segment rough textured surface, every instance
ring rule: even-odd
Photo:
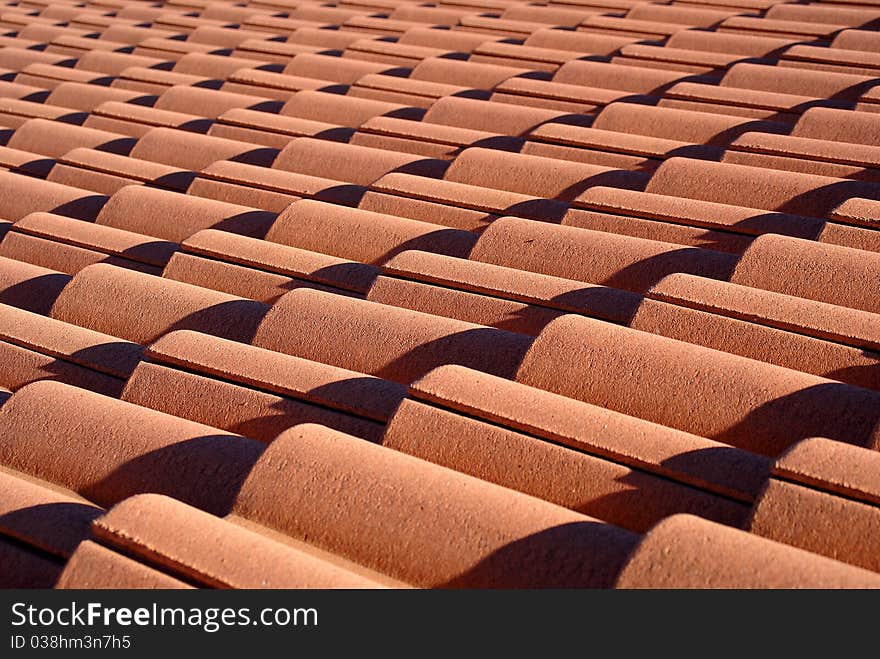
[[[880,553],[880,3],[781,0],[492,0],[292,2],[288,0],[85,0],[70,5],[36,0],[8,3],[0,20],[0,359],[0,587],[878,587]]]

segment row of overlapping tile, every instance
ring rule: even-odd
[[[656,3],[612,0],[441,2],[434,6],[383,0],[324,5],[276,0],[246,4],[110,2],[20,2],[0,11],[0,221],[0,386],[6,391],[0,413],[0,578],[5,584],[80,587],[880,586],[880,82],[880,2],[785,4],[756,0]]]

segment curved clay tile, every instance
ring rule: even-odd
[[[111,83],[111,87],[130,90],[150,94],[160,95],[169,88],[175,85],[197,85],[209,88],[216,88],[220,86],[220,82],[207,77],[157,69],[138,67],[130,67],[123,70],[115,80]]]
[[[433,202],[431,215],[418,217],[401,213],[392,213],[400,215],[460,228],[476,229],[486,224],[487,214],[509,215],[550,222],[559,222],[568,209],[568,205],[560,201],[444,180],[436,180],[400,173],[390,173],[377,180],[370,188],[394,197]],[[474,211],[472,216],[462,215],[463,220],[468,223],[461,227],[457,221],[449,218],[458,209]]]
[[[229,203],[233,203],[275,213],[280,212],[299,197],[263,188],[251,187],[242,183],[222,181],[212,177],[198,176],[187,189],[187,193],[192,196]],[[228,161],[218,161],[222,163],[235,164]],[[265,167],[260,169],[267,171]]]
[[[176,192],[136,185],[124,187],[114,194],[98,214],[96,222],[101,225],[117,228],[178,243],[201,229],[216,228],[253,237],[262,237],[275,219],[275,214],[248,207],[185,195]]]
[[[326,49],[322,47],[277,41],[271,41],[264,38],[250,39],[243,42],[232,51],[232,56],[236,56],[269,61],[275,65],[273,68],[280,68],[287,64],[293,57],[303,54],[326,53]]]
[[[856,112],[823,108],[809,108],[801,117],[792,131],[792,136],[837,142],[871,145],[877,145],[880,141],[880,116],[866,112]]]
[[[14,231],[96,250],[130,260],[162,268],[177,248],[177,244],[167,241],[156,240],[143,235],[49,213],[38,212],[26,216],[15,224]]]
[[[493,64],[463,61],[437,57],[424,60],[414,68],[410,76],[413,79],[457,85],[480,89],[491,89],[500,83],[514,77],[533,73],[532,69],[521,67],[513,67]],[[546,78],[547,74],[542,75]]]
[[[760,35],[768,35],[783,38],[789,38],[803,40],[825,40],[831,38],[835,33],[848,26],[801,21],[780,20],[750,16],[735,16],[725,20],[718,28],[720,31]]]
[[[522,140],[504,134],[445,125],[441,123],[432,123],[380,116],[365,121],[353,136],[349,143],[374,148],[382,148],[438,158],[455,158],[462,148],[477,145],[506,150],[514,151],[522,147]]]
[[[757,121],[705,112],[695,112],[684,110],[628,103],[613,103],[600,112],[592,126],[596,129],[645,135],[653,137],[719,146],[725,145],[747,132],[755,131],[781,133],[789,131],[787,126],[778,122]]]
[[[368,185],[390,171],[397,171],[435,178],[441,177],[448,166],[445,161],[379,149],[313,139],[303,137],[291,141],[276,158],[273,168],[363,185]]]
[[[262,111],[278,111],[282,103],[258,96],[241,94],[224,91],[191,86],[184,86],[176,85],[163,92],[155,104],[158,109],[182,112],[204,117],[216,118],[225,112],[233,108],[254,109]]]
[[[64,154],[49,174],[47,180],[60,182],[69,185],[91,189],[88,185],[80,185],[76,181],[93,182],[101,179],[89,178],[89,174],[100,176],[111,176],[118,182],[108,194],[112,194],[125,185],[140,182],[184,193],[189,187],[196,174],[183,169],[139,159],[86,148],[77,148]]]
[[[10,127],[18,127],[31,118],[38,118],[54,120],[65,123],[79,125],[87,117],[84,113],[65,108],[25,100],[0,97],[0,112],[4,119],[4,123]],[[9,123],[14,119],[16,123]]]
[[[131,67],[158,68],[169,69],[173,63],[170,59],[163,58],[149,57],[121,52],[109,52],[102,50],[93,49],[81,56],[78,60],[76,68],[90,71],[94,71],[109,75],[116,76],[126,69]]]
[[[677,24],[653,20],[642,20],[611,15],[594,14],[585,18],[577,28],[580,31],[636,37],[644,39],[661,40],[666,38],[681,28]]]
[[[666,46],[672,48],[692,50],[705,52],[726,53],[757,57],[771,55],[798,43],[797,39],[786,39],[769,36],[762,36],[732,33],[694,30],[681,30],[672,35],[666,42]]]
[[[427,109],[438,99],[447,96],[459,95],[471,98],[486,98],[490,94],[486,91],[474,89],[466,86],[427,81],[376,74],[368,74],[355,82],[346,93],[351,96],[407,105]]]
[[[476,34],[458,30],[444,30],[434,29],[429,26],[413,27],[409,29],[398,39],[398,43],[417,45],[461,52],[470,52],[477,46],[490,40],[497,40],[503,38],[499,35]],[[414,8],[412,10],[429,9],[424,7]]]
[[[149,38],[134,47],[133,53],[137,55],[156,57],[166,59],[181,60],[188,55],[197,55],[228,52],[228,49],[221,49],[214,45],[192,43],[175,38]],[[174,70],[184,73],[193,73],[201,75],[208,75],[207,70],[213,73],[207,77],[217,77],[222,78],[222,74],[228,67],[224,68],[224,64],[218,57],[207,61],[191,61],[186,64],[186,72],[175,64]]]
[[[564,26],[574,28],[588,15],[594,13],[600,13],[599,9],[580,8],[563,6],[537,6],[517,3],[510,6],[500,16],[505,19],[537,22],[555,26]]]
[[[712,238],[720,242],[724,232],[733,232],[749,236],[773,233],[873,251],[880,251],[877,247],[879,238],[874,236],[875,232],[854,226],[833,223],[817,218],[686,198],[606,187],[596,187],[588,190],[573,200],[572,205],[578,208],[600,210],[620,216],[629,216],[671,222],[670,226],[679,225],[717,229]],[[847,216],[842,204],[837,210],[843,212],[838,221],[849,224],[866,224],[864,220]],[[708,239],[704,247],[726,251],[720,246],[713,246]],[[567,218],[562,223],[575,223]],[[734,237],[732,233],[727,233],[728,239]]]
[[[194,233],[181,244],[181,250],[187,253],[240,265],[260,271],[286,276],[296,280],[306,280],[342,292],[365,293],[379,272],[374,266],[338,258],[322,253],[304,250],[264,240],[254,239],[226,232],[210,229]],[[170,276],[166,270],[165,276]]]
[[[38,379],[54,379],[108,394],[118,395],[121,384],[131,373],[141,358],[141,347],[136,344],[9,306],[2,305],[3,315],[0,336],[4,342],[31,353],[27,356],[20,350],[7,349],[9,354],[17,354],[23,359],[18,362],[12,359],[6,362],[4,372],[4,387],[17,389],[30,381]],[[99,377],[95,373],[103,374],[115,380]]]
[[[769,234],[757,238],[743,256],[730,278],[730,282],[880,314],[880,298],[877,294],[877,283],[880,279],[880,254],[786,237]]]
[[[385,41],[373,38],[369,38],[354,42],[346,47],[343,56],[361,60],[380,62],[388,64],[411,68],[421,62],[425,58],[437,56],[455,56],[456,52],[441,48],[434,48],[416,45]],[[388,19],[376,19],[378,25],[390,27]],[[401,24],[400,34],[413,24]]]
[[[613,116],[615,109],[628,104],[614,103],[599,113],[591,127],[571,126],[555,123],[543,124],[530,133],[529,138],[533,143],[527,146],[538,146],[533,142],[543,142],[571,147],[573,154],[598,151],[608,152],[608,158],[637,156],[648,158],[664,159],[677,153],[687,153],[689,157],[696,158],[716,159],[721,157],[722,150],[692,143],[690,135],[681,135],[683,139],[647,136],[643,133],[654,132],[655,126],[650,123],[631,128],[629,123],[621,122],[629,130],[603,130],[597,124],[601,118],[603,123],[614,122]],[[640,164],[644,167],[648,161],[642,160]],[[660,132],[664,132],[661,121]],[[674,135],[677,131],[668,131]],[[632,105],[630,107],[647,107]],[[704,140],[693,140],[699,143]],[[661,118],[660,114],[654,117]]]
[[[124,400],[180,418],[190,420],[229,432],[241,434],[262,442],[271,442],[275,436],[291,427],[304,423],[316,423],[370,441],[377,441],[381,435],[382,423],[296,397],[278,394],[214,378],[210,375],[152,363],[142,363],[132,374],[121,397]]]
[[[773,477],[755,506],[749,529],[752,533],[876,572],[880,566],[876,553],[870,550],[880,533],[880,490],[876,479],[877,456],[875,452],[820,438],[811,438],[798,443],[777,460],[773,468]]]
[[[849,74],[786,68],[745,63],[740,63],[732,67],[719,83],[724,86],[803,95],[824,98],[833,98],[855,100],[869,88],[878,84],[876,77],[864,76]]]
[[[100,541],[116,547],[148,564],[153,564],[188,581],[215,588],[376,588],[378,584],[332,563],[231,522],[223,520],[164,496],[145,494],[126,499],[93,523],[94,533]],[[179,532],[181,528],[187,528],[186,535]]]
[[[877,48],[880,43],[880,35],[876,31],[848,29],[838,33],[831,43],[831,48],[842,49],[857,50],[869,52],[877,52]]]
[[[278,151],[249,143],[165,128],[155,128],[142,137],[130,152],[131,157],[184,168],[197,171],[219,160],[235,160],[255,165],[268,166],[275,158]]]
[[[880,54],[804,45],[790,47],[783,55],[779,65],[795,68],[801,68],[871,76],[877,76],[880,72]]]
[[[4,465],[71,490],[102,506],[108,506],[135,494],[150,492],[167,495],[216,514],[225,514],[254,463],[263,450],[263,444],[237,435],[227,434],[212,428],[63,384],[45,381],[34,383],[17,391],[4,405],[1,412],[4,422],[0,435],[0,455]],[[34,422],[39,423],[40,432],[34,432]]]
[[[682,273],[669,275],[651,289],[648,296],[659,300],[761,324],[873,351],[880,351],[880,315],[865,312],[841,306],[773,292],[747,286],[696,277]]]
[[[548,73],[553,73],[566,62],[580,58],[581,54],[566,50],[556,48],[529,46],[500,41],[492,41],[476,46],[468,62],[485,63],[527,68]]]
[[[727,279],[738,261],[734,255],[581,228],[563,226],[510,217],[505,217],[495,221],[482,233],[470,255],[471,259],[518,269],[638,292],[643,292],[665,276],[674,272],[688,272],[714,278]],[[508,247],[512,241],[527,247],[514,251]]]
[[[48,86],[40,84],[37,86],[23,83],[3,82],[0,85],[0,97],[25,100],[32,102],[45,99],[48,95]],[[35,80],[32,82],[41,83],[41,80]]]
[[[189,189],[190,194],[212,198],[220,198],[210,194],[201,194],[215,184],[229,186],[228,191],[230,198],[221,200],[244,205],[256,205],[243,202],[251,195],[261,193],[268,195],[262,198],[274,206],[270,210],[281,212],[291,203],[301,197],[312,198],[347,206],[355,206],[364,194],[365,188],[361,186],[344,184],[336,180],[240,163],[220,160],[203,169],[198,178]],[[280,204],[276,209],[274,204]]]
[[[60,292],[70,280],[70,276],[56,271],[10,259],[0,257],[0,303],[41,314],[47,313]]]
[[[102,509],[73,493],[35,479],[21,477],[17,472],[0,469],[0,482],[4,495],[0,503],[0,531],[6,536],[62,559],[69,557],[81,541],[88,538],[91,521],[102,513]]]
[[[647,192],[740,206],[747,206],[815,217],[825,217],[840,204],[854,197],[880,200],[880,184],[809,174],[675,157],[667,160],[655,171],[646,187]]]
[[[767,478],[767,460],[730,447],[630,417],[455,366],[444,366],[433,371],[412,386],[409,398],[396,411],[381,442],[386,446],[509,487],[635,530],[644,530],[677,509],[738,526],[745,523],[749,505],[755,499]],[[629,501],[645,495],[644,503]],[[523,470],[521,465],[533,465],[533,470]]]
[[[96,264],[81,270],[54,303],[50,314],[54,318],[144,344],[173,329],[193,329],[238,340],[248,340],[267,309],[266,305],[194,286],[160,278],[105,264]]]
[[[271,98],[286,99],[295,92],[306,90],[321,90],[331,92],[335,90],[344,90],[345,86],[332,81],[323,80],[275,72],[254,68],[244,68],[229,74],[226,78],[224,88],[232,87],[238,85],[250,89],[251,93],[268,96],[273,92],[278,92],[279,96],[271,96]]]
[[[244,23],[249,17],[270,16],[275,12],[269,9],[243,6],[236,6],[223,4],[205,3],[208,5],[199,14],[201,18],[239,23]]]
[[[15,77],[16,83],[23,85],[33,85],[48,90],[54,89],[65,82],[76,82],[106,85],[112,81],[112,77],[90,71],[81,70],[63,66],[50,65],[41,63],[37,63],[26,66],[24,70]]]
[[[477,238],[473,233],[409,219],[310,200],[301,200],[293,203],[280,214],[266,235],[265,240],[364,263],[380,264],[396,253],[405,249],[418,249],[466,258]]]
[[[574,115],[550,110],[483,101],[458,97],[445,97],[435,102],[425,115],[423,122],[440,124],[476,130],[491,131],[509,135],[524,135],[540,125],[555,122],[576,125],[589,125],[593,119],[584,115]]]
[[[89,111],[102,102],[112,101],[151,106],[155,100],[154,96],[132,91],[91,84],[86,84],[78,82],[66,82],[59,85],[52,90],[47,98],[45,103],[85,111]]]
[[[703,52],[659,46],[635,44],[621,48],[620,56],[612,58],[611,63],[679,71],[697,74],[710,74],[718,70],[724,69],[740,61],[754,61],[754,59],[746,56],[727,53]]]
[[[490,15],[474,14],[467,14],[460,19],[459,24],[454,28],[458,31],[465,31],[512,39],[522,39],[536,29],[544,27],[542,23],[531,21],[510,20]]]
[[[716,440],[765,455],[776,455],[803,437],[823,435],[851,443],[877,448],[880,435],[880,421],[876,412],[880,393],[660,336],[570,314],[549,324],[535,341],[519,368],[517,380],[526,384]]]
[[[305,22],[299,22],[300,27],[296,27],[288,38],[287,42],[292,43],[317,46],[337,50],[343,50],[351,44],[364,38],[362,34],[344,30],[322,29]]]
[[[369,40],[379,42],[381,37],[398,37],[413,27],[423,27],[424,23],[417,21],[411,21],[379,16],[359,15],[345,20],[340,29],[367,34],[371,36]],[[370,59],[366,57],[362,59]]]
[[[481,148],[468,148],[458,156],[442,177],[446,180],[541,197],[569,200],[588,188],[597,185],[608,185],[638,189],[643,187],[648,178],[644,173],[616,170],[602,166],[571,162],[537,156],[526,155]]]
[[[9,232],[0,245],[0,256],[18,260],[72,275],[93,263],[108,263],[125,268],[130,268],[151,274],[158,274],[162,271],[158,268],[108,254],[99,250],[76,246],[60,240],[46,239],[22,232]]]
[[[542,28],[533,31],[523,43],[527,46],[567,50],[581,54],[599,56],[610,56],[626,45],[636,42],[637,38],[607,34],[598,34],[576,31],[570,32],[547,28]]]
[[[351,128],[342,127],[335,124],[244,109],[233,109],[223,113],[209,131],[209,135],[247,142],[257,145],[263,145],[279,149],[286,147],[294,137],[313,137],[333,141],[347,141],[353,131]]]
[[[64,568],[57,581],[56,589],[114,589],[118,588],[137,589],[187,589],[192,587],[163,573],[148,567],[132,559],[103,547],[88,540],[81,543]]]
[[[119,42],[136,45],[149,38],[165,39],[177,37],[179,33],[172,31],[159,29],[154,27],[147,27],[135,25],[127,25],[118,23],[112,25],[101,32],[99,39]],[[117,11],[117,17],[121,15]]]
[[[121,134],[59,122],[42,119],[31,119],[18,128],[7,144],[10,147],[44,155],[57,157],[75,148],[86,147],[124,155],[128,154],[136,143],[135,139]]]
[[[319,54],[303,53],[292,58],[283,70],[284,74],[347,84],[351,84],[365,75],[379,73],[389,75],[400,75],[404,70],[387,64],[361,61],[348,58],[335,57]]]
[[[344,295],[351,294],[345,291],[304,280],[238,265],[221,260],[210,259],[178,252],[170,261],[162,272],[163,277],[193,285],[271,304],[284,294],[296,288],[307,287]]]
[[[0,172],[0,215],[11,220],[17,220],[33,212],[42,211],[51,212],[85,220],[94,220],[107,200],[106,196],[67,186],[9,172]]]
[[[738,314],[692,301],[701,299],[698,294],[685,295],[683,301],[674,295],[664,296],[662,283],[681,277],[704,284],[711,291],[714,284],[744,291],[744,298],[766,292],[686,275],[671,274],[647,292],[647,299],[615,289],[583,285],[573,281],[538,275],[529,275],[522,271],[419,252],[409,251],[396,256],[383,268],[387,275],[378,278],[367,295],[368,300],[535,336],[555,318],[570,312],[615,321],[636,329],[785,367],[874,389],[880,388],[880,352],[855,346],[839,345],[842,339],[820,340],[799,334],[803,329],[746,314]],[[847,310],[829,305],[819,305],[842,311]],[[799,300],[775,294],[783,300]],[[670,304],[659,304],[653,300],[666,301]]]
[[[33,63],[40,63],[63,66],[72,66],[77,60],[66,55],[55,54],[31,49],[20,48],[4,47],[0,52],[0,68],[18,71]],[[21,37],[27,39],[29,38],[23,30],[18,32]],[[36,36],[32,37],[39,41],[45,40]]]
[[[244,29],[232,29],[211,25],[204,25],[198,27],[189,34],[187,41],[195,43],[204,43],[224,47],[233,48],[250,39],[262,39],[277,38],[270,34]]]
[[[623,569],[616,584],[616,588],[736,588],[880,588],[880,579],[876,574],[730,528],[691,516],[673,516],[660,523],[647,534]]]
[[[389,277],[383,278],[370,288],[370,298],[384,296],[390,290],[384,284],[392,282],[415,282],[437,285],[449,289],[485,295],[497,302],[504,300],[514,301],[526,305],[554,310],[553,318],[560,314],[555,311],[580,313],[623,324],[629,321],[642,302],[642,297],[634,293],[491,264],[411,250],[400,253],[386,263],[382,269]],[[519,317],[505,329],[537,335],[547,322],[533,324],[528,317]],[[460,313],[467,313],[467,309],[448,307],[444,310],[447,315],[456,316]],[[410,297],[414,303],[423,304],[423,300]],[[393,285],[390,292],[394,294]]]
[[[192,114],[182,113],[124,103],[110,101],[101,104],[95,108],[86,120],[83,125],[89,127],[112,131],[140,138],[156,127],[161,126],[199,133],[205,132],[211,124],[210,120],[204,117]]]
[[[43,178],[51,172],[57,162],[54,159],[42,157],[36,154],[6,147],[0,147],[0,167],[17,172],[34,176],[38,178]]]
[[[498,486],[313,425],[291,429],[272,443],[254,469],[236,501],[234,513],[308,542],[396,579],[418,586],[475,587],[609,586],[637,537],[629,532]],[[350,495],[342,499],[327,495],[343,486]],[[375,487],[378,478],[384,485],[380,494]],[[278,469],[283,468],[287,475],[281,480]]]
[[[271,70],[278,70],[277,65],[245,58],[216,55],[202,52],[194,52],[185,55],[178,60],[173,69],[176,72],[198,75],[214,79],[224,79],[228,75],[240,69],[255,68],[271,68]],[[146,42],[141,46],[146,46]]]
[[[713,27],[727,18],[742,13],[736,10],[711,9],[643,3],[635,6],[626,13],[626,18],[635,20],[652,21],[697,27],[708,28]]]
[[[379,422],[386,422],[406,393],[406,389],[398,384],[359,373],[215,337],[211,337],[191,331],[181,330],[165,335],[146,350],[153,361],[281,395],[302,400]],[[210,352],[203,349],[206,343],[211,346]],[[130,388],[126,395],[133,393]]]
[[[253,345],[368,374],[399,382],[410,382],[436,366],[449,363],[457,363],[504,377],[511,377],[515,372],[521,357],[531,343],[530,337],[436,316],[308,289],[299,289],[287,294],[274,304],[254,336]]]
[[[459,9],[453,7],[423,6],[407,3],[401,3],[389,14],[389,18],[428,24],[435,26],[444,25],[450,27],[456,25],[461,17],[469,13],[465,10]]]
[[[574,60],[563,65],[552,78],[554,82],[574,84],[646,94],[662,92],[666,87],[689,77],[686,73],[659,69],[581,60]]]
[[[812,4],[803,6],[788,4],[779,4],[770,8],[765,15],[769,19],[777,20],[798,21],[837,24],[847,24],[853,27],[874,23],[880,19],[880,9],[830,6],[824,6]]]
[[[305,90],[294,94],[280,110],[281,115],[297,117],[303,119],[324,122],[356,128],[373,117],[388,116],[418,121],[425,112],[419,108],[398,104],[322,92]]]
[[[880,182],[880,147],[857,144],[844,144],[822,140],[750,132],[738,137],[720,160],[724,162],[804,173],[875,182]]]

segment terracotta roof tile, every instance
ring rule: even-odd
[[[623,570],[616,586],[626,588],[876,588],[876,574],[792,548],[691,516],[675,516],[661,522],[647,535]]]
[[[222,433],[212,428],[63,384],[45,381],[31,384],[15,393],[2,408],[4,427],[0,437],[0,451],[5,465],[72,490],[101,505],[107,506],[146,490],[171,496],[216,514],[225,514],[244,478],[263,448],[261,443],[239,436]],[[39,436],[28,431],[29,418],[39,418],[45,429]],[[72,437],[77,437],[76,451],[63,450]],[[45,406],[45,395],[50,395],[57,405]],[[161,471],[161,483],[155,478],[157,469]]]
[[[69,491],[26,477],[17,472],[0,469],[0,478],[5,496],[0,508],[0,532],[6,536],[61,559],[66,559],[73,553],[79,543],[88,537],[91,521],[102,513],[102,509]]]
[[[540,6],[519,0],[342,0],[338,2],[171,0],[151,6],[119,0],[76,3],[29,0],[0,11],[0,495],[0,554],[18,571],[0,585],[73,587],[428,586],[790,587],[875,585],[878,489],[867,475],[880,443],[880,309],[875,302],[880,269],[880,72],[877,0],[784,3],[771,0],[557,0]],[[116,507],[88,532],[99,507]],[[198,547],[207,540],[223,551],[211,557]]]
[[[93,529],[98,539],[142,560],[160,567],[189,581],[217,588],[377,588],[378,584],[321,559],[229,522],[220,519],[164,496],[147,494],[127,499],[94,522]],[[271,567],[268,571],[261,562],[256,564],[249,558],[258,555],[269,560]],[[179,529],[184,526],[188,529],[188,534],[180,534]]]
[[[593,519],[471,477],[313,425],[294,428],[275,440],[253,469],[236,502],[235,513],[291,535],[400,580],[418,586],[473,587],[608,586],[637,536]],[[325,494],[344,483],[351,495],[343,500],[329,499]],[[305,470],[311,477],[280,480],[276,475],[281,464],[289,475]],[[386,485],[377,497],[373,484],[379,477]]]
[[[91,541],[83,541],[58,578],[55,588],[64,589],[110,589],[117,588],[140,589],[182,589],[191,587],[186,584],[163,573],[148,567],[132,559],[103,547]]]
[[[87,191],[10,172],[0,172],[0,203],[3,209],[3,216],[12,220],[17,220],[33,212],[42,211],[51,212],[85,220],[94,220],[107,200],[106,196],[92,193]],[[34,135],[35,141],[42,137]],[[64,126],[58,123],[53,126]]]
[[[362,146],[318,140],[304,137],[290,141],[274,161],[273,168],[314,176],[333,179],[361,185],[368,185],[390,171],[397,171],[435,178],[441,177],[449,164],[441,160]]]
[[[701,347],[576,316],[566,316],[548,325],[532,346],[519,369],[517,379],[525,383],[730,444],[773,456],[803,437],[819,435],[876,448],[877,422],[871,409],[876,392]],[[629,372],[631,387],[624,391],[599,376],[599,368]],[[705,404],[715,410],[710,418],[695,411]],[[699,386],[708,376],[718,385],[710,390]],[[570,372],[563,378],[551,379],[560,375],[563,362]],[[655,367],[659,358],[669,362],[661,369]],[[590,343],[582,341],[586,331],[594,338]],[[631,388],[638,387],[640,394],[633,397]]]

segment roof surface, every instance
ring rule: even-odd
[[[431,5],[404,0],[250,1],[21,0],[0,7],[0,585],[7,587],[880,587],[880,0],[785,3],[768,0],[561,0],[543,5],[511,0],[450,0]]]

